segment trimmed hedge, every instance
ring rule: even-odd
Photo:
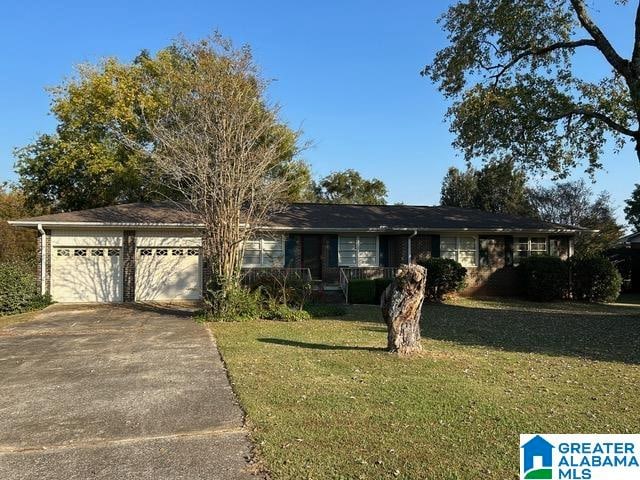
[[[466,284],[466,277],[467,269],[453,259],[439,258],[430,258],[419,261],[418,264],[427,269],[427,277],[426,300],[438,302],[442,301],[445,295],[458,291],[464,288]]]
[[[569,269],[567,263],[558,257],[546,256],[533,256],[521,260],[519,266],[517,267],[525,295],[530,299],[538,301],[548,301],[559,300],[567,297],[569,290]]]
[[[31,265],[20,263],[2,263],[0,266],[0,315],[7,315],[25,312],[31,310],[42,308],[51,303],[48,295],[43,296],[37,292],[37,287],[36,278],[33,267]]]
[[[349,303],[356,304],[376,304],[376,284],[374,280],[366,279],[354,279],[349,282],[348,291]]]
[[[393,279],[387,278],[379,278],[374,280],[376,294],[375,292],[377,304],[378,303],[379,303],[381,299],[382,295],[388,286],[389,285],[393,282]]]
[[[619,296],[623,280],[621,274],[611,261],[603,257],[590,257],[588,258],[573,258],[570,260],[572,279],[572,287],[574,299],[592,302],[614,302]]]

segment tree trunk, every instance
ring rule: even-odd
[[[410,355],[421,351],[420,332],[420,321],[422,305],[424,300],[427,277],[427,272],[424,267],[417,265],[402,265],[399,269],[397,276],[384,292],[381,301],[382,314],[388,328],[388,350],[402,355]]]

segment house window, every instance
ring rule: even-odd
[[[69,249],[57,249],[57,256],[66,256],[66,257],[70,256],[70,252]]]
[[[86,257],[87,253],[87,250],[85,249],[74,249],[74,256],[79,256]]]
[[[108,256],[112,257],[115,256],[119,256],[120,254],[120,249],[118,248],[111,248],[109,249],[108,250]]]
[[[548,251],[547,248],[547,237],[517,237],[514,243],[514,264],[518,265],[519,259],[531,256],[535,256],[546,255]]]
[[[175,256],[183,256],[184,252],[182,249],[172,249],[172,255]]]
[[[443,236],[440,240],[440,256],[443,258],[447,258],[452,259],[458,262],[463,266],[468,267],[472,267],[477,266],[477,239],[472,236],[463,236],[449,237]]]
[[[198,256],[199,254],[199,250],[197,249],[187,249],[187,256]]]
[[[339,236],[338,249],[338,261],[340,266],[363,267],[371,267],[378,266],[379,253],[378,236]]]
[[[91,256],[104,256],[104,250],[102,249],[92,249],[91,252]]]
[[[244,250],[242,267],[282,267],[284,264],[284,242],[282,236],[268,236],[264,235],[248,240],[244,244]]]
[[[156,256],[167,256],[168,254],[168,249],[156,249]]]
[[[143,256],[151,256],[152,254],[152,249],[141,249],[140,251],[140,255]]]

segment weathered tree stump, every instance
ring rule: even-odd
[[[419,265],[401,265],[396,277],[383,293],[381,301],[382,314],[388,328],[388,350],[403,355],[410,355],[422,350],[420,339],[420,321],[422,305],[424,300],[427,277],[427,272],[425,268]]]

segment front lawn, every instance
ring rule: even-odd
[[[247,413],[260,459],[275,478],[303,479],[358,478],[449,479],[472,478],[510,479],[518,477],[519,433],[544,432],[638,433],[640,429],[640,305],[586,305],[565,303],[543,304],[506,300],[481,301],[462,299],[443,305],[425,305],[423,329],[425,354],[420,358],[401,359],[385,352],[386,332],[377,307],[350,307],[347,317],[291,323],[264,321],[210,325],[230,372],[235,391]]]

